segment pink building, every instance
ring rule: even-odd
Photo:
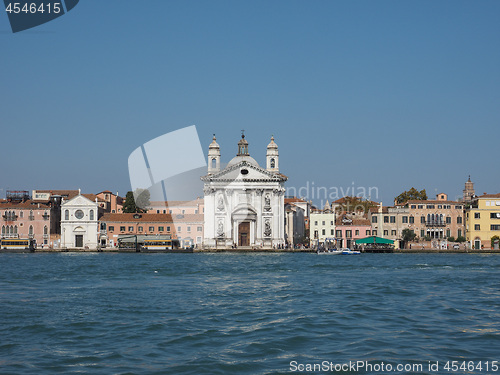
[[[50,237],[51,217],[49,204],[35,202],[29,198],[29,192],[25,191],[19,192],[7,191],[7,200],[0,200],[1,224],[1,239],[9,238],[32,239],[36,240],[37,247],[52,247],[52,242]]]
[[[361,212],[356,214],[343,212],[338,215],[336,219],[336,232],[337,248],[346,247],[350,248],[354,247],[355,240],[371,236],[371,223]]]
[[[100,241],[101,246],[116,247],[119,239],[129,237],[134,235],[143,236],[167,236],[172,239],[178,239],[182,247],[197,246],[201,246],[203,237],[203,214],[175,214],[125,213],[116,214],[106,213],[100,218]]]
[[[96,195],[98,199],[98,203],[105,213],[121,213],[123,207],[124,199],[117,194],[115,194],[110,191],[106,190],[97,194]]]

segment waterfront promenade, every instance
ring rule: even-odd
[[[247,248],[225,249],[187,249],[165,250],[150,251],[146,250],[137,251],[132,248],[118,248],[92,249],[70,248],[66,249],[54,248],[46,248],[44,249],[36,249],[35,251],[23,250],[0,250],[0,254],[3,253],[64,253],[68,252],[77,253],[162,253],[166,254],[171,253],[316,253],[315,249],[269,249],[263,248],[253,249]],[[416,254],[420,253],[453,254],[500,254],[500,250],[490,249],[475,250],[467,249],[438,249],[425,248],[421,249],[394,249],[393,254]],[[370,254],[367,252],[361,252],[365,254]]]

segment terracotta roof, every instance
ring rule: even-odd
[[[480,196],[476,197],[479,198],[500,198],[500,193],[496,194],[484,194]]]
[[[68,199],[70,199],[77,195],[78,195],[78,190],[56,190],[52,189],[46,190],[40,190],[34,189],[37,191],[35,192],[44,193],[49,193],[52,195],[59,195],[68,197]]]
[[[38,209],[38,205],[40,204],[40,209],[46,209],[51,207],[49,205],[44,203],[34,202],[32,200],[28,200],[24,202],[9,202],[5,200],[1,201],[0,202],[0,210],[5,209]]]
[[[371,228],[371,224],[369,220],[365,218],[352,218],[350,217],[348,218],[352,220],[352,224],[345,225],[342,221],[344,219],[344,215],[343,215],[336,218],[336,226],[370,226]]]
[[[447,201],[439,200],[411,200],[401,204],[403,206],[409,204],[441,204],[445,203],[452,204],[463,204],[462,202],[446,200]]]
[[[346,197],[342,197],[342,198],[336,200],[331,203],[333,203],[342,204],[346,202]]]
[[[126,222],[130,223],[135,222],[155,222],[174,223],[178,222],[193,223],[204,223],[204,215],[202,214],[173,215],[167,214],[147,214],[149,213],[137,214],[141,216],[141,217],[137,219],[134,218],[135,213],[106,213],[101,217],[100,221],[113,222]]]
[[[81,194],[81,195],[94,202],[95,202],[96,199],[96,197],[98,202],[106,202],[105,200],[101,198],[94,194]]]
[[[295,197],[291,197],[293,198],[284,198],[284,202],[285,204],[290,203],[299,202],[304,203],[308,203],[303,199]]]

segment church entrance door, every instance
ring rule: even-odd
[[[83,247],[83,235],[75,235],[75,247],[79,248]]]
[[[248,222],[243,222],[239,224],[238,229],[238,246],[248,246],[250,245],[249,241],[250,235],[250,223]]]

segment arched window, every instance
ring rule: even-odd
[[[30,220],[34,220],[33,210],[30,210],[29,218]]]
[[[2,237],[5,236],[5,226],[2,226],[2,232],[1,230]]]
[[[90,220],[94,220],[94,210],[90,210],[90,214],[89,217],[90,215]]]
[[[443,214],[440,214],[440,216],[439,221],[441,225],[443,222]]]
[[[65,220],[69,220],[69,210],[65,210]]]
[[[211,162],[212,163],[211,168],[214,169],[216,168],[216,158],[213,158]]]
[[[275,168],[275,159],[273,158],[271,158],[270,162],[270,166],[271,168]]]
[[[48,234],[48,228],[45,224],[43,234],[46,235]]]
[[[18,225],[14,226],[14,235],[17,235],[18,230],[17,226]]]
[[[30,225],[29,230],[29,236],[32,237],[33,235],[33,225]]]
[[[431,221],[431,216],[429,213],[427,216],[427,222],[430,223]]]

